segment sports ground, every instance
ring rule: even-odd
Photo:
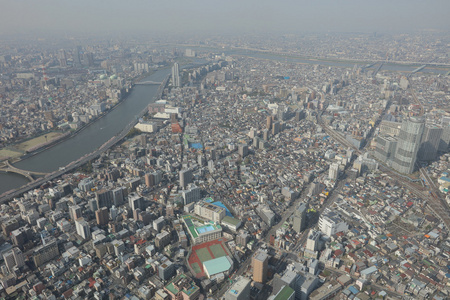
[[[219,239],[200,244],[192,247],[192,252],[189,258],[188,257],[188,262],[192,269],[194,270],[196,278],[201,278],[206,275],[203,266],[203,262],[213,259],[225,256],[230,255],[228,250],[224,243],[227,239],[221,238]]]

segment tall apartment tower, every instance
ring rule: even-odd
[[[104,207],[111,208],[114,203],[114,196],[112,191],[111,190],[103,189],[96,192],[97,209]]]
[[[76,227],[76,231],[78,235],[79,235],[85,239],[90,239],[91,236],[91,232],[90,227],[88,222],[83,219],[85,218],[80,218],[75,221]]]
[[[441,125],[443,129],[439,146],[439,150],[447,152],[450,141],[450,117],[443,116],[441,120]]]
[[[129,207],[131,208],[132,212],[133,211],[137,209],[145,210],[145,202],[143,197],[135,193],[133,193],[128,196]]]
[[[268,258],[269,260],[268,254],[260,250],[260,251],[256,252],[253,257],[252,259],[253,275],[253,281],[261,283],[265,283],[267,279],[268,265]]]
[[[183,188],[185,188],[188,184],[192,182],[193,176],[192,171],[188,169],[182,169],[179,174],[180,186]]]
[[[44,239],[43,240],[43,245],[39,246],[40,247],[35,248],[33,255],[32,255],[35,266],[38,267],[54,258],[59,255],[59,252],[57,242],[53,237],[48,237]]]
[[[337,163],[332,163],[329,169],[329,179],[336,180],[339,176],[339,164]]]
[[[403,121],[398,139],[397,147],[395,155],[393,162],[392,167],[400,173],[409,174],[413,173],[415,169],[415,164],[417,159],[417,155],[421,141],[422,136],[424,129],[424,117],[412,117],[408,119]]]
[[[301,203],[297,208],[294,213],[293,218],[293,229],[298,233],[302,232],[305,229],[306,225],[306,220],[307,204],[305,203]]]
[[[243,158],[248,155],[248,146],[245,144],[239,144],[238,148],[238,152],[241,157],[242,158]]]
[[[98,225],[105,225],[108,223],[109,219],[109,215],[108,210],[106,207],[103,207],[99,209],[95,212],[96,220]]]
[[[180,82],[179,67],[178,63],[175,62],[172,68],[172,83],[174,87],[178,87],[180,86]]]
[[[13,272],[13,268],[17,265],[19,267],[20,267],[16,262],[14,253],[14,249],[17,249],[21,253],[20,249],[16,248],[13,249],[3,254],[3,258],[6,266],[9,272]],[[23,261],[23,254],[22,256],[22,263]],[[23,266],[24,264],[20,265]]]
[[[16,247],[12,249],[13,254],[15,262],[17,267],[21,267],[25,265],[24,256],[22,252],[19,248]]]
[[[418,159],[422,161],[430,161],[436,159],[438,149],[443,131],[442,127],[438,127],[433,125],[426,125],[423,133],[421,143],[418,154]]]
[[[69,213],[72,220],[75,220],[82,217],[82,210],[80,206],[76,205],[72,206],[71,206],[69,210]]]
[[[80,53],[82,50],[81,46],[76,46],[76,48],[74,48],[72,58],[73,56],[73,61],[74,67],[81,67],[81,60]]]
[[[67,57],[66,53],[64,49],[60,49],[58,53],[58,59],[61,67],[66,67],[67,65]]]
[[[266,121],[266,129],[270,131],[272,128],[272,116],[267,116]]]

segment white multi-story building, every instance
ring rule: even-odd
[[[184,205],[186,205],[190,203],[195,202],[201,198],[201,191],[197,186],[193,185],[191,185],[189,189],[185,190],[182,191],[182,194]]]
[[[321,232],[330,237],[335,234],[339,232],[345,232],[348,230],[348,226],[340,217],[337,213],[327,210],[326,210],[319,219],[319,228]]]
[[[217,239],[222,237],[222,227],[217,223],[211,221],[206,223],[198,220],[190,216],[184,216],[182,220],[185,224],[185,225],[193,243],[194,244],[198,244],[206,242]]]
[[[336,180],[339,176],[339,164],[335,163],[332,163],[329,169],[329,178],[333,180]]]
[[[85,239],[90,239],[91,235],[90,227],[87,221],[84,220],[84,218],[78,218],[75,222],[76,226],[76,230],[78,235],[79,235]]]
[[[215,222],[219,222],[225,217],[226,213],[226,212],[225,208],[220,207],[216,205],[206,202],[202,201],[202,202],[197,203],[194,208],[194,212],[198,215],[204,218]]]
[[[139,123],[135,125],[135,128],[138,129],[143,132],[150,133],[156,132],[158,131],[158,127],[157,123],[153,122],[149,122],[141,121]]]

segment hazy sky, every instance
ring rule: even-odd
[[[450,0],[295,0],[219,0],[47,0],[0,0],[0,34],[32,33],[38,35],[44,33],[86,33],[120,32],[124,33],[140,31],[182,33],[194,32],[201,33],[241,33],[264,32],[321,32],[325,31],[342,32],[384,32],[388,31],[403,32],[427,29],[434,29],[450,31]]]

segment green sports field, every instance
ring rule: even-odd
[[[199,259],[202,263],[209,260],[213,259],[207,248],[202,248],[195,250],[195,251]]]
[[[216,244],[209,247],[213,254],[215,258],[220,258],[218,257],[226,256],[227,254],[222,247],[221,244]]]

